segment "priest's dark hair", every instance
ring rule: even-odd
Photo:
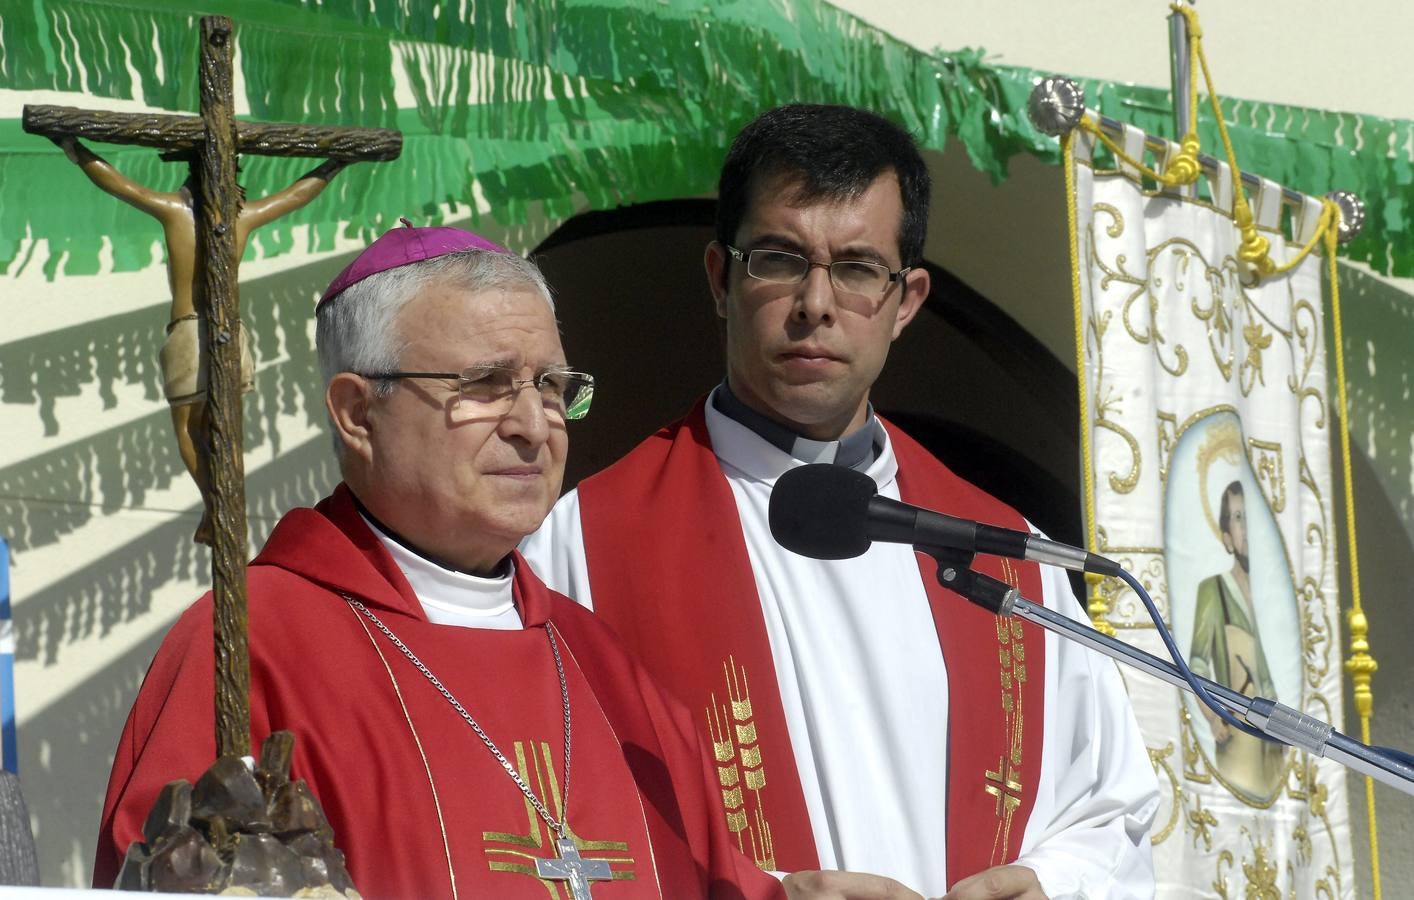
[[[900,265],[911,266],[921,262],[928,221],[931,179],[914,139],[903,129],[873,112],[845,106],[805,104],[792,104],[771,109],[746,126],[735,138],[720,172],[715,237],[723,245],[732,245],[757,187],[768,180],[781,179],[793,193],[788,202],[808,204],[823,201],[847,201],[861,196],[879,176],[892,170],[899,180],[903,212],[899,233]]]

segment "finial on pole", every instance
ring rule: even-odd
[[[1040,131],[1051,136],[1059,136],[1069,132],[1080,122],[1085,110],[1085,99],[1083,90],[1076,81],[1060,76],[1050,76],[1038,82],[1031,93],[1028,103],[1028,115],[1034,126]]]
[[[1342,190],[1327,192],[1326,197],[1335,203],[1340,213],[1337,239],[1340,244],[1344,245],[1355,239],[1363,229],[1366,215],[1364,202],[1353,192]]]

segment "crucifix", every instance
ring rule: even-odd
[[[26,104],[21,118],[25,131],[53,139],[74,156],[77,138],[152,147],[190,163],[189,202],[195,241],[190,290],[205,339],[198,352],[206,372],[204,423],[211,534],[216,672],[215,725],[218,756],[239,758],[251,755],[245,568],[247,557],[242,434],[240,324],[236,287],[238,237],[244,238],[235,163],[238,153],[291,157],[324,157],[330,161],[309,174],[325,181],[344,163],[395,159],[401,153],[402,135],[392,130],[235,121],[233,90],[233,24],[226,16],[208,16],[200,19],[200,116],[118,113]]]
[[[572,900],[592,900],[589,881],[609,881],[612,877],[609,863],[604,860],[582,858],[572,838],[558,837],[555,842],[558,857],[536,859],[536,872],[538,877],[545,880],[567,882]]]

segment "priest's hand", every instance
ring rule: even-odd
[[[786,876],[782,882],[789,900],[923,900],[922,896],[892,879],[876,875],[835,870],[794,872]]]
[[[941,900],[1048,900],[1033,869],[1024,866],[1010,865],[990,868],[960,881]]]

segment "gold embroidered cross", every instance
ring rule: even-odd
[[[997,798],[996,813],[998,817],[1003,816],[1003,806],[1008,820],[1021,803],[1022,784],[1017,780],[1016,770],[999,757],[999,762],[996,771],[987,770],[985,775],[987,781],[985,791]],[[1002,774],[1003,770],[1007,773],[1004,781]]]
[[[589,881],[636,880],[635,861],[630,855],[628,842],[583,839],[566,825],[566,835],[558,835],[549,829],[526,798],[523,802],[526,829],[523,833],[484,831],[482,837],[490,871],[515,873],[539,878],[553,897],[560,897],[554,884],[567,881],[571,898],[589,897]],[[563,816],[562,795],[555,773],[549,743],[516,741],[513,746],[516,769],[525,783],[534,785],[539,796],[546,797],[555,817]],[[548,841],[557,856],[548,859],[541,856]],[[581,851],[596,853],[594,857],[581,857]]]
[[[1000,756],[996,771],[985,771],[986,782],[985,791],[997,799],[995,813],[999,820],[993,846],[992,861],[997,864],[1007,859],[1013,816],[1021,804],[1021,796],[1022,786],[1018,779],[1016,769]]]

